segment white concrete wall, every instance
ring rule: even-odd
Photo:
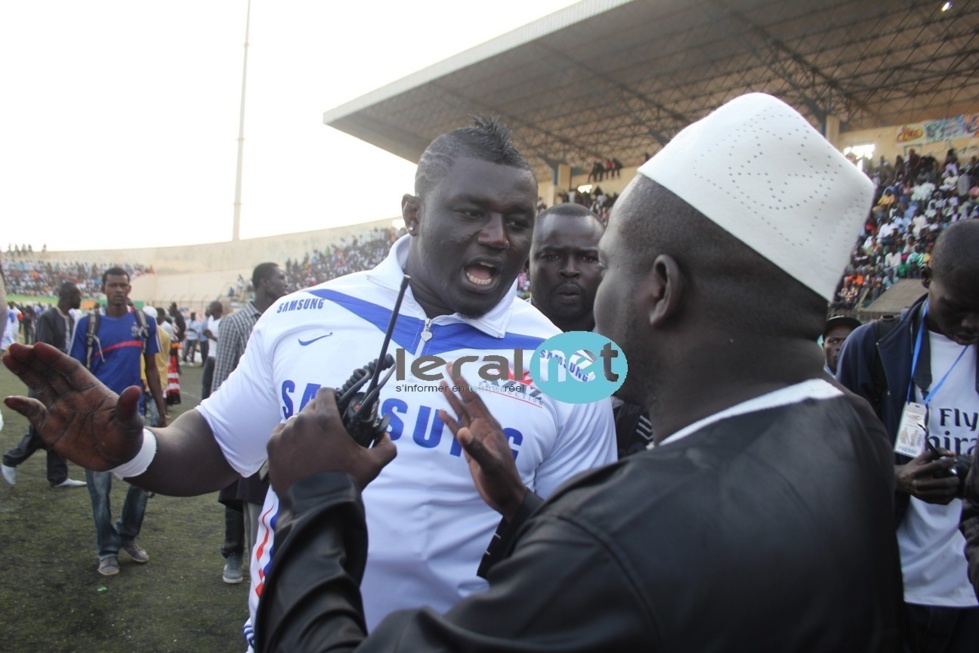
[[[356,225],[237,241],[170,247],[105,250],[88,250],[57,252],[35,253],[35,257],[48,261],[97,263],[102,264],[125,263],[137,263],[153,266],[156,273],[160,275],[217,271],[236,271],[231,280],[237,279],[237,271],[246,269],[250,272],[256,264],[265,261],[284,263],[287,258],[301,258],[305,253],[318,249],[322,249],[342,238],[349,240],[353,237],[365,234],[377,227],[390,227],[395,216],[390,218]]]
[[[199,311],[216,298],[227,301],[229,286],[234,286],[239,275],[248,281],[256,264],[270,260],[284,266],[286,259],[296,260],[315,250],[322,250],[335,243],[365,235],[375,228],[392,227],[392,218],[356,225],[237,241],[172,247],[108,250],[54,251],[35,253],[35,257],[43,261],[68,263],[77,262],[107,264],[139,264],[153,267],[154,273],[133,278],[131,299],[166,308],[174,301],[180,306]]]

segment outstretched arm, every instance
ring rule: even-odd
[[[58,453],[80,466],[97,471],[110,470],[133,459],[144,445],[143,422],[137,411],[141,389],[133,385],[118,396],[101,383],[78,361],[44,343],[33,346],[13,345],[2,362],[29,387],[35,397],[12,396],[5,399],[6,405],[28,419],[46,443]],[[153,430],[157,439],[157,451],[146,473],[128,480],[141,487],[164,494],[187,496],[219,490],[238,477],[225,459],[207,423],[197,411],[188,411],[170,427]]]
[[[241,477],[229,464],[203,416],[196,410],[191,410],[179,416],[171,425],[161,429],[153,428],[157,443],[157,451],[150,466],[145,473],[127,480],[139,487],[172,496],[193,496],[218,491]]]

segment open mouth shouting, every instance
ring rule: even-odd
[[[492,289],[496,284],[501,272],[501,265],[497,262],[487,259],[476,259],[465,266],[464,271],[466,279],[475,291],[484,291]]]

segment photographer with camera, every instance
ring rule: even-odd
[[[969,454],[976,445],[976,425],[979,414],[979,373],[976,342],[979,335],[979,221],[969,219],[946,228],[935,245],[931,265],[922,270],[922,283],[928,291],[896,320],[879,320],[856,329],[847,339],[840,356],[837,375],[842,384],[868,400],[886,428],[895,449],[897,532],[902,566],[907,617],[906,651],[933,653],[974,650],[979,638],[979,604],[968,577],[964,538],[958,529]]]

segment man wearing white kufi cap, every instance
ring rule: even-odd
[[[430,611],[399,612],[381,623],[357,650],[614,651],[895,651],[901,584],[892,516],[893,467],[883,431],[866,404],[824,380],[819,337],[830,297],[871,201],[872,185],[786,104],[768,96],[753,94],[736,99],[684,131],[644,166],[617,203],[599,250],[607,270],[594,305],[597,329],[623,347],[630,369],[620,393],[648,408],[658,446],[578,477],[533,511],[533,496],[501,480],[512,459],[509,446],[477,395],[465,394],[443,418],[472,458],[479,487],[511,524],[509,554],[489,571],[490,589],[463,600],[443,616]],[[277,561],[267,580],[256,627],[263,650],[297,650],[303,643],[356,645],[363,636],[356,590],[365,539],[357,494],[323,490],[343,469],[365,483],[377,470],[366,453],[351,446],[325,401],[306,422],[291,422],[269,442],[271,479],[290,479],[279,492],[290,511],[281,515],[276,535]]]

